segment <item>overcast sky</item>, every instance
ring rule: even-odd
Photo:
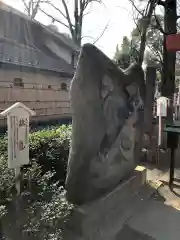
[[[110,57],[113,57],[115,51],[116,45],[122,41],[122,37],[126,35],[129,36],[132,29],[134,25],[131,14],[132,8],[128,0],[103,0],[105,6],[97,4],[92,5],[90,13],[85,18],[83,29],[83,42],[93,42],[102,32],[105,26],[108,24],[108,27],[103,36],[96,45],[106,54]],[[10,5],[24,12],[24,8],[21,0],[6,0],[5,2]],[[46,25],[51,24],[51,19],[47,18],[43,14],[39,14],[36,19]],[[63,26],[58,25],[60,31],[67,32],[66,28],[61,27]],[[60,2],[60,0],[53,0],[56,2]],[[70,3],[73,0],[69,0]]]

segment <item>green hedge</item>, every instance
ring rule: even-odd
[[[71,126],[62,125],[61,127],[53,129],[47,129],[32,133],[29,140],[30,144],[30,158],[31,160],[35,160],[42,168],[42,172],[45,173],[49,171],[54,172],[53,180],[54,182],[59,181],[61,185],[64,185],[64,183],[66,175],[67,163],[69,153],[69,149],[71,137]]]
[[[38,239],[61,239],[61,225],[67,218],[72,207],[66,200],[64,196],[65,192],[64,188],[63,188],[65,180],[68,156],[69,154],[69,148],[71,141],[71,126],[66,126],[64,125],[57,128],[40,130],[36,132],[30,133],[29,137],[30,149],[30,164],[21,168],[21,172],[23,173],[23,179],[21,182],[21,194],[18,198],[21,208],[18,216],[14,216],[15,209],[13,207],[17,200],[15,187],[14,174],[14,170],[7,168],[7,137],[0,138],[0,219],[8,219],[10,229],[14,227],[19,228],[18,232],[26,236],[26,240],[29,236],[37,237],[38,234]],[[14,225],[15,219],[18,224],[17,226]],[[21,239],[21,236],[16,236],[16,239]]]
[[[47,172],[51,172],[54,174],[51,178],[49,183],[53,182],[57,182],[64,187],[64,185],[66,174],[68,156],[71,137],[71,126],[62,125],[58,128],[50,129],[45,129],[40,131],[34,132],[29,135],[30,160],[30,164],[22,168],[22,170],[25,174],[29,171],[32,172],[36,172],[37,168],[41,167],[41,176]],[[5,138],[0,138],[0,187],[1,197],[10,194],[10,189],[12,189],[14,185],[14,171],[7,168],[7,136],[3,137]],[[32,179],[33,182],[33,176]],[[7,192],[7,194],[4,193]]]

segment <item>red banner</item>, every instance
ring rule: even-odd
[[[168,51],[180,51],[180,34],[170,34],[172,35],[168,35],[166,38],[166,47]]]

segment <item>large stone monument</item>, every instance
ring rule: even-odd
[[[94,234],[95,228],[101,225],[101,219],[113,222],[113,218],[117,224],[117,218],[112,216],[112,208],[116,208],[120,205],[120,212],[122,212],[123,205],[120,198],[128,196],[128,190],[122,194],[120,188],[125,189],[126,182],[133,176],[135,167],[136,167],[140,158],[140,153],[142,134],[142,127],[144,115],[143,109],[145,96],[145,91],[144,74],[142,68],[136,64],[131,65],[127,70],[123,71],[116,66],[115,64],[93,45],[87,44],[82,47],[76,73],[73,79],[70,92],[73,122],[72,142],[69,159],[66,183],[67,195],[67,199],[72,203],[78,206],[77,211],[81,216],[82,222],[78,221],[81,238],[76,239],[101,239],[98,234]],[[106,239],[105,235],[101,234],[102,239]],[[100,227],[100,232],[105,231]]]

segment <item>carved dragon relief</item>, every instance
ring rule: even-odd
[[[93,45],[88,44],[83,46],[79,60],[76,72],[71,85],[71,102],[73,114],[73,123],[72,144],[68,163],[67,180],[66,178],[67,197],[70,202],[80,205],[96,200],[114,189],[118,184],[132,173],[138,162],[142,135],[141,133],[143,120],[143,109],[145,89],[144,84],[144,76],[143,71],[140,66],[134,64],[124,71],[117,68],[117,66]]]

